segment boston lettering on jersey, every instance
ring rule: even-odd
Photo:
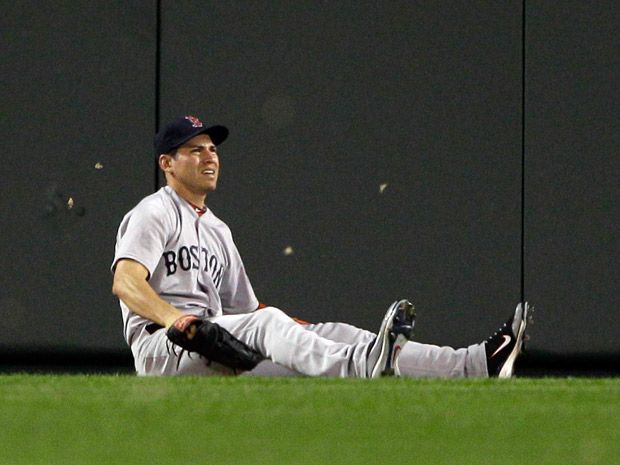
[[[216,256],[209,253],[207,249],[196,246],[182,246],[176,251],[167,251],[163,253],[164,262],[167,270],[167,276],[175,274],[179,268],[184,271],[188,271],[192,269],[196,270],[200,269],[201,262],[204,264],[203,271],[208,272],[210,275],[216,288],[219,288],[222,280],[223,267],[219,262]],[[200,259],[202,254],[203,261]]]

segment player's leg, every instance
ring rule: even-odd
[[[266,359],[258,364],[253,370],[246,372],[240,374],[246,377],[250,376],[273,377],[293,377],[304,376],[303,374],[278,364],[268,359]]]
[[[466,348],[455,349],[451,347],[440,347],[435,345],[425,344],[410,341],[403,345],[395,364],[395,374],[405,377],[487,377],[486,360],[484,346],[480,344],[473,345]]]
[[[413,342],[409,342],[404,345],[398,358],[395,362],[395,372],[401,376],[414,377],[484,377],[488,376],[511,377],[514,369],[514,363],[522,348],[527,323],[530,316],[529,307],[526,302],[525,305],[519,304],[511,318],[492,336],[482,343],[472,345],[466,348],[457,349]]]
[[[372,343],[376,337],[376,334],[366,330],[361,329],[346,323],[336,322],[328,322],[326,323],[303,323],[303,328],[329,340],[350,344],[359,343]],[[302,374],[275,363],[270,360],[265,360],[259,364],[256,368],[249,372],[242,374],[245,376],[302,376]]]
[[[413,342],[403,345],[394,366],[395,374],[399,376],[420,378],[425,377],[487,377],[487,366],[485,362],[485,351],[483,344],[478,344],[465,348],[457,349]],[[244,373],[245,376],[302,376],[303,374],[278,364],[270,360],[265,360],[250,372]]]
[[[398,312],[397,301],[387,311],[380,330],[376,337],[349,344],[330,340],[306,329],[277,308],[268,307],[249,314],[235,315],[226,315],[214,318],[213,321],[225,328],[241,341],[258,350],[274,362],[285,367],[306,375],[315,376],[358,377],[376,377],[385,369],[389,361],[390,347],[387,337],[392,328]]]
[[[350,324],[338,322],[325,322],[327,323],[305,324],[304,328],[317,334],[320,336],[333,341],[351,344],[363,342],[371,342],[376,338],[376,334],[366,330],[358,328]]]
[[[480,344],[473,345],[467,348],[456,349],[412,342],[401,344],[401,351],[395,359],[394,374],[409,377],[468,377],[473,376],[478,377],[487,376],[484,350],[480,350]],[[377,334],[343,323],[333,322],[305,325],[306,329],[313,331],[325,338],[339,342],[354,343],[360,341],[373,341]]]
[[[372,343],[376,339],[377,335],[367,330],[361,329],[349,324],[340,322],[327,322],[325,323],[302,323],[303,328],[329,340],[348,344],[363,343]],[[266,360],[262,362],[253,370],[244,374],[244,376],[299,376],[302,374],[275,363],[270,360]]]
[[[226,315],[217,317],[212,320],[226,329],[243,342],[257,349],[273,362],[300,373],[311,376],[364,377],[366,372],[366,354],[368,350],[368,344],[351,345],[328,340],[306,329],[277,308],[267,307],[253,313],[236,315]]]

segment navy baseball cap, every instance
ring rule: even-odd
[[[200,134],[208,134],[215,145],[219,145],[228,137],[229,131],[226,127],[220,125],[206,126],[199,118],[189,115],[187,116],[179,117],[170,122],[161,130],[156,135],[154,141],[155,153],[156,157],[164,153],[168,153],[177,148],[190,139]]]

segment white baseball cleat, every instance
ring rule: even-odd
[[[396,361],[404,344],[412,338],[415,321],[415,307],[407,300],[400,300],[393,303],[388,309],[385,315],[374,343],[369,350],[367,366],[367,373],[369,378],[399,374],[396,365]]]
[[[523,347],[525,332],[528,322],[531,318],[531,311],[527,301],[525,304],[519,303],[516,308],[514,315],[494,334],[484,342],[485,346],[488,373],[490,377],[509,378],[513,376],[514,368],[514,364]]]

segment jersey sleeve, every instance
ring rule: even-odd
[[[160,260],[168,238],[171,220],[162,208],[155,205],[151,203],[140,204],[127,214],[121,223],[118,232],[114,260],[112,266],[112,272],[120,259],[131,259],[137,261],[147,268],[150,278],[153,274]]]

